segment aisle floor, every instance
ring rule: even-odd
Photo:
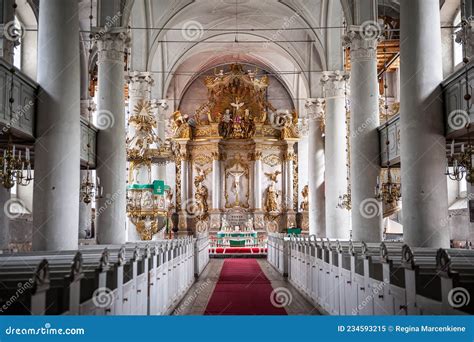
[[[236,303],[222,306],[219,311],[205,312],[218,282],[225,261],[230,259],[211,259],[209,264],[203,272],[195,284],[193,285],[184,298],[176,308],[172,315],[206,315],[204,314],[222,315],[236,313],[234,306],[243,305],[248,298],[242,298],[242,303]],[[284,311],[289,315],[320,315],[319,311],[292,286],[287,279],[282,276],[264,259],[255,259],[258,263],[262,274],[255,277],[256,280],[267,277],[273,289],[271,296],[265,293],[268,297],[272,296],[271,302],[276,304],[278,308],[283,308],[279,314],[285,314]],[[252,281],[248,282],[244,274],[240,280],[239,277],[232,279],[235,281],[241,281],[249,283],[249,287],[252,286]],[[259,312],[267,312],[267,310],[257,310],[251,314],[259,314]],[[272,314],[277,314],[278,310],[274,310]],[[270,299],[264,301],[267,303]],[[214,310],[217,308],[213,305]],[[216,298],[214,297],[213,303]]]

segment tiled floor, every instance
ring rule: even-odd
[[[197,282],[193,285],[184,298],[177,307],[172,315],[203,315],[219,277],[223,265],[224,259],[211,259],[210,263],[203,272]],[[257,259],[258,262],[264,274],[271,282],[273,289],[277,289],[286,295],[285,305],[284,307],[289,315],[320,315],[319,311],[308,301],[283,277],[264,259]]]

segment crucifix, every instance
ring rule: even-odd
[[[232,184],[232,190],[234,193],[235,197],[235,201],[234,205],[237,206],[241,205],[240,204],[240,179],[245,173],[245,171],[235,170],[237,171],[230,171],[229,173],[233,176],[234,180]]]

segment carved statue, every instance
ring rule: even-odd
[[[295,139],[299,138],[298,125],[298,115],[296,111],[294,110],[291,114],[287,110],[287,114],[284,118],[284,122],[283,127],[281,131],[281,139]]]
[[[202,184],[199,184],[199,185],[196,189],[195,197],[196,203],[197,218],[200,220],[205,220],[208,216],[208,206],[207,202],[208,198],[208,191],[207,187]]]
[[[200,220],[205,220],[208,216],[208,189],[203,183],[207,177],[210,172],[210,168],[204,170],[197,167],[196,166],[197,174],[194,179],[194,184],[196,189],[195,191],[195,195],[197,218]]]
[[[174,138],[179,139],[190,139],[191,137],[191,128],[189,125],[187,117],[182,115],[180,111],[177,111],[173,113],[172,118],[172,128],[174,136]]]
[[[273,183],[278,183],[277,177],[281,174],[281,172],[277,170],[278,171],[276,171],[272,173],[265,173],[265,176]]]
[[[266,212],[269,213],[276,213],[279,211],[278,208],[278,198],[279,196],[277,191],[274,186],[275,182],[271,182],[269,186],[267,187],[266,191],[266,195],[264,207]]]
[[[309,189],[308,185],[305,185],[301,193],[303,198],[303,199],[300,205],[300,209],[303,211],[308,211],[309,209]]]

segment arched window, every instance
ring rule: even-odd
[[[456,42],[456,32],[460,31],[461,19],[461,11],[460,9],[457,13],[453,22],[453,26],[455,27],[453,31],[453,57],[454,67],[458,66],[462,62],[463,58],[463,47],[461,43]]]
[[[13,63],[16,68],[21,69],[22,65],[22,39],[21,34],[18,39],[15,43],[15,46],[13,52]],[[23,24],[19,21],[18,17],[15,17],[15,27],[20,28],[24,28]]]

